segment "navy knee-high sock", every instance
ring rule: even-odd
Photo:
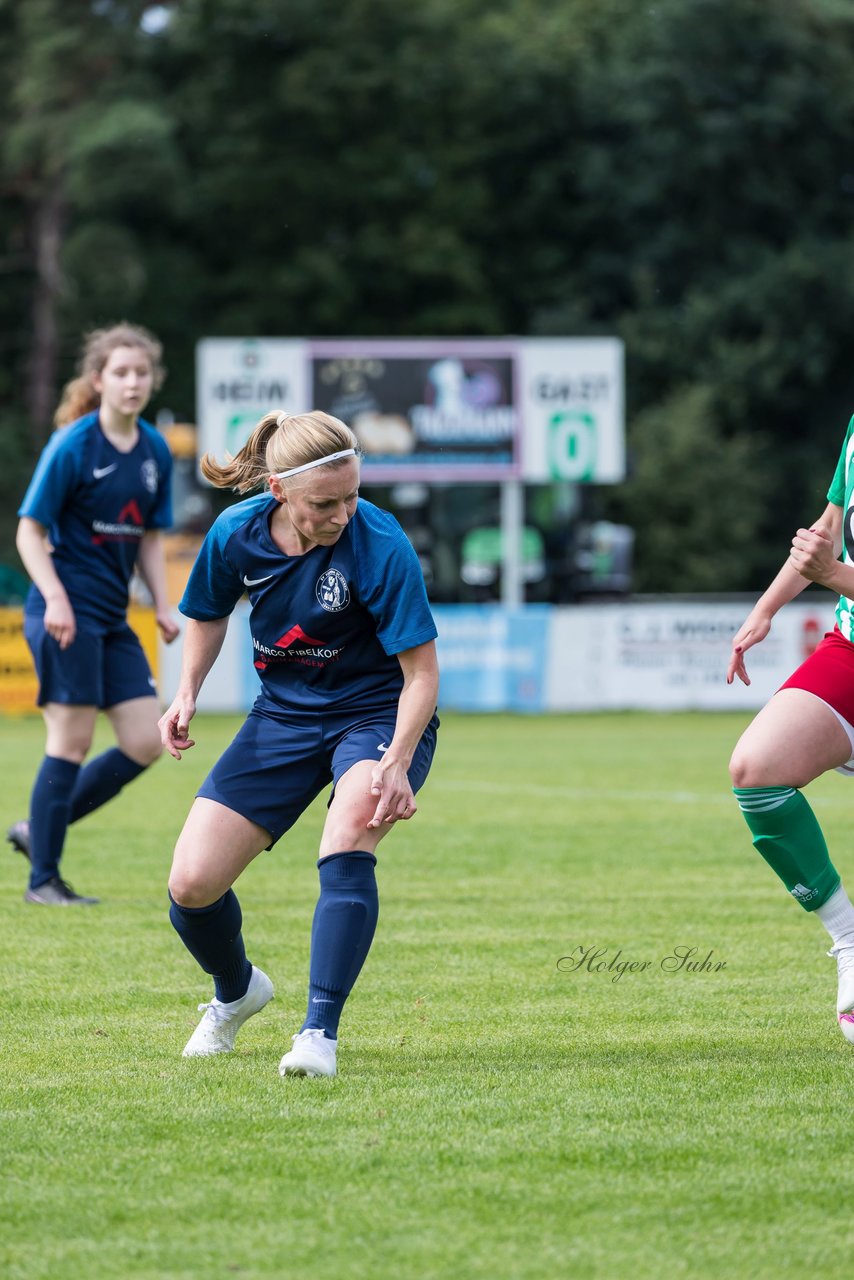
[[[311,943],[309,995],[306,1019],[301,1030],[320,1027],[328,1038],[336,1039],[342,1009],[368,954],[375,932],[378,916],[378,893],[375,873],[376,859],[373,854],[363,851],[349,851],[331,855],[319,862],[320,894],[314,914]]]
[[[245,995],[253,969],[246,956],[242,934],[242,914],[238,899],[233,890],[229,889],[223,897],[208,906],[200,908],[188,908],[176,903],[170,894],[170,921],[187,949],[205,972],[213,976],[216,998],[224,1003],[231,1003]]]
[[[35,889],[57,876],[71,810],[71,798],[80,768],[79,764],[60,758],[45,756],[35,780],[31,796],[30,813],[30,853],[31,863],[30,886]]]
[[[124,786],[142,773],[147,766],[138,763],[126,755],[118,748],[114,747],[100,754],[81,768],[71,799],[70,823],[74,823],[116,796]]]

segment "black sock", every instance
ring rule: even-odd
[[[99,807],[117,795],[125,785],[144,771],[147,766],[139,764],[128,757],[118,748],[110,748],[82,767],[78,776],[71,799],[71,812],[69,821],[73,823]]]
[[[34,890],[59,874],[59,866],[70,816],[71,799],[80,768],[79,764],[60,758],[45,756],[33,786],[30,808],[30,853],[31,865],[30,885]]]
[[[319,862],[320,891],[312,926],[309,993],[306,1019],[301,1030],[320,1027],[328,1038],[335,1039],[343,1006],[360,972],[372,943],[378,917],[378,893],[375,873],[376,859],[373,854],[363,851],[349,851],[330,855]]]
[[[242,914],[238,900],[233,890],[229,889],[218,901],[201,908],[188,908],[176,903],[170,896],[170,920],[185,946],[204,971],[214,977],[216,999],[224,1003],[231,1003],[246,994],[251,976],[252,967],[246,957],[242,933]]]

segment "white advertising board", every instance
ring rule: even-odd
[[[725,680],[733,636],[748,613],[748,605],[709,602],[594,605],[555,610],[550,637],[546,705],[549,710],[643,709],[652,710],[708,709],[713,710],[755,709],[762,706],[833,625],[834,599],[828,595],[827,602],[791,602],[776,616],[769,637],[746,653],[745,662],[751,684],[746,686],[736,679],[730,687]]]
[[[240,449],[257,421],[273,408],[296,413],[321,408],[348,423],[360,439],[364,482],[525,480],[535,482],[615,483],[625,477],[623,344],[618,340],[571,338],[531,339],[511,338],[353,339],[208,338],[197,345],[197,414],[200,450],[222,460]]]
[[[219,462],[239,451],[260,418],[272,410],[303,411],[307,402],[306,363],[301,343],[283,339],[245,339],[209,338],[198,343],[196,351],[196,393],[199,456],[209,451]]]
[[[561,480],[580,482],[615,483],[625,478],[624,411],[624,348],[620,340],[608,339],[552,339],[528,340],[520,344],[519,364],[520,376],[519,400],[523,426],[523,479],[534,482]]]

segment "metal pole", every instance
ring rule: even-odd
[[[524,491],[522,481],[512,478],[501,483],[502,569],[501,601],[504,608],[519,608],[524,602],[524,586],[522,576],[522,536],[524,517]]]

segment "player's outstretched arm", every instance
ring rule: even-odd
[[[828,566],[837,564],[842,542],[842,508],[829,503],[824,512],[809,530],[798,530],[794,537],[789,557],[769,587],[763,594],[733,638],[732,647],[727,673],[727,683],[731,684],[736,676],[746,685],[750,684],[744,659],[747,650],[764,639],[769,633],[774,616],[784,604],[795,598],[812,581],[821,581],[832,586],[833,572]]]
[[[439,679],[434,640],[398,654],[404,680],[398,704],[395,732],[388,749],[373,770],[371,793],[378,801],[375,813],[367,825],[371,829],[413,816],[417,807],[407,774],[414,753],[424,731],[433,716],[437,704]]]
[[[228,617],[207,621],[188,619],[185,629],[181,676],[178,690],[173,701],[161,718],[158,725],[163,745],[175,759],[181,760],[181,753],[196,744],[189,736],[189,726],[196,710],[196,699],[204,681],[222,647],[228,624]]]

